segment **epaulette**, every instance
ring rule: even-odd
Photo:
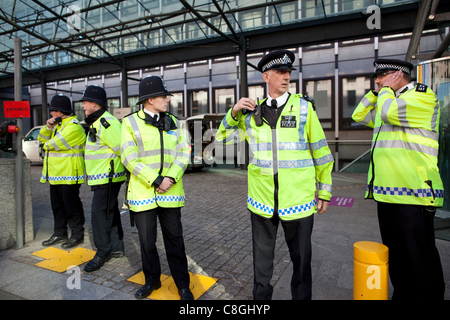
[[[104,128],[107,129],[109,126],[110,128],[110,125],[106,119],[105,118],[101,118],[100,121]]]
[[[416,88],[416,90],[414,91],[419,92],[426,92],[428,87],[426,87],[428,86],[420,83],[417,83]]]
[[[316,110],[315,103],[315,101],[311,98],[306,95],[303,94],[301,97],[302,98],[309,102],[311,102],[313,109]]]
[[[133,112],[124,116],[123,118],[125,118],[136,113],[140,111],[140,110]]]

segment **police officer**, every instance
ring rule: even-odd
[[[326,211],[331,195],[331,172],[334,162],[323,131],[317,116],[312,100],[300,94],[289,94],[288,88],[295,55],[289,50],[278,50],[263,57],[257,66],[268,86],[268,97],[260,101],[244,97],[239,100],[224,118],[216,135],[216,140],[232,144],[235,130],[241,131],[239,136],[245,136],[253,153],[254,157],[248,167],[248,189],[247,206],[251,213],[254,266],[254,282],[253,295],[254,299],[272,299],[273,288],[270,284],[273,271],[274,250],[279,222],[285,231],[285,239],[289,249],[294,268],[291,284],[292,299],[311,299],[312,278],[311,273],[311,237],[314,213],[322,213]],[[318,200],[315,199],[316,187],[316,178],[319,184]]]
[[[172,276],[177,287],[182,300],[192,300],[193,296],[189,288],[190,280],[182,232],[181,215],[181,209],[184,205],[185,198],[182,177],[189,161],[189,147],[182,133],[179,121],[167,111],[169,93],[163,80],[156,76],[148,76],[141,81],[139,87],[139,104],[143,103],[144,109],[130,115],[124,118],[122,128],[122,150],[121,159],[127,170],[131,173],[127,195],[127,203],[133,215],[139,234],[143,270],[145,277],[145,285],[135,293],[136,298],[141,299],[147,297],[152,291],[161,287],[161,270],[159,258],[156,246],[157,216],[160,222],[168,261]]]
[[[100,269],[111,258],[119,258],[124,256],[123,232],[118,205],[118,197],[121,186],[126,179],[126,171],[120,159],[121,123],[107,111],[107,99],[105,90],[97,85],[90,85],[85,90],[81,99],[86,116],[85,122],[89,126],[85,150],[85,161],[87,177],[87,182],[93,192],[93,196],[91,208],[92,217],[91,218],[94,244],[97,248],[96,254],[92,260],[88,262],[84,268],[87,273]]]
[[[393,299],[443,299],[445,288],[440,257],[435,244],[434,227],[433,222],[436,208],[443,205],[444,191],[437,164],[439,148],[439,137],[438,130],[440,114],[439,102],[432,90],[423,84],[413,85],[410,76],[413,66],[410,62],[391,59],[379,59],[374,62],[376,88],[368,92],[358,105],[351,118],[374,129],[371,160],[368,175],[368,186],[365,197],[377,201],[379,225],[383,243],[389,248],[389,270],[392,283],[394,287]]]
[[[83,159],[85,139],[84,131],[73,112],[71,101],[68,97],[61,94],[53,97],[49,109],[52,117],[40,131],[38,139],[43,145],[45,156],[40,183],[49,182],[52,211],[54,216],[54,234],[41,245],[48,246],[63,242],[62,247],[66,249],[73,247],[83,242],[84,238],[84,224],[85,220],[83,206],[79,194],[79,190],[85,179],[84,174],[85,168]],[[71,228],[71,235],[69,240],[67,226]]]

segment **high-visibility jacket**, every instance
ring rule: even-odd
[[[439,135],[438,130],[440,114],[439,103],[433,91],[422,84],[415,86],[410,84],[407,91],[403,93],[397,98],[392,89],[387,87],[381,89],[377,96],[371,91],[366,94],[355,110],[352,116],[353,120],[374,128],[370,166],[368,174],[368,185],[365,198],[372,198],[380,202],[441,207],[443,203],[444,191],[437,164],[439,148]]]
[[[57,125],[50,131],[45,125],[40,131],[38,139],[43,144],[43,148],[45,155],[40,182],[44,183],[48,181],[51,185],[68,184],[80,184],[84,183],[84,174],[85,170],[84,159],[85,134],[75,115],[63,119],[61,123]]]
[[[240,111],[234,120],[230,109],[225,116],[216,135],[216,141],[226,144],[233,143],[234,136],[238,133],[241,139],[246,138],[254,157],[248,167],[248,189],[247,206],[250,211],[267,218],[277,215],[284,220],[292,220],[309,216],[318,211],[315,197],[316,189],[316,178],[318,183],[318,197],[323,200],[329,201],[331,197],[332,185],[331,173],[334,161],[313,105],[299,94],[289,97],[277,121],[276,128],[272,129],[267,123],[257,126],[252,112],[243,115]]]
[[[142,110],[124,118],[122,123],[121,148],[121,161],[131,174],[126,198],[130,209],[135,212],[146,211],[158,207],[184,207],[185,199],[182,178],[190,158],[190,148],[183,135],[178,119],[168,113],[165,115],[172,120],[170,130],[166,131],[145,123],[145,114]],[[175,182],[169,191],[162,193],[157,192],[154,183],[159,176],[172,178]]]
[[[110,161],[113,161],[113,172],[112,183],[126,180],[126,171],[120,159],[121,135],[121,123],[106,110],[90,127],[86,141],[85,152],[85,162],[87,177],[87,182],[89,186],[100,185],[109,183],[109,177],[111,169]]]

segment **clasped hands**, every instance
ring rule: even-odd
[[[170,190],[174,183],[174,182],[171,178],[165,177],[164,178],[162,182],[156,190],[159,193],[164,193]]]

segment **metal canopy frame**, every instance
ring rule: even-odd
[[[83,25],[78,27],[73,20],[74,11],[67,11],[80,1],[69,0],[0,0],[0,35],[9,39],[23,36],[27,40],[23,46],[23,61],[29,61],[23,65],[24,85],[39,84],[45,76],[46,82],[150,67],[189,61],[268,50],[279,47],[288,47],[399,32],[413,32],[409,52],[416,52],[422,31],[430,26],[448,24],[448,10],[450,0],[441,0],[438,8],[436,0],[423,0],[421,6],[414,0],[382,8],[382,30],[369,30],[366,26],[367,15],[362,14],[362,9],[337,12],[327,12],[323,1],[315,1],[315,17],[305,19],[300,17],[288,23],[282,22],[280,10],[284,4],[298,6],[301,0],[139,0],[82,0],[85,6],[76,13]],[[0,48],[0,87],[12,87],[14,47],[3,44]],[[244,28],[240,16],[256,10],[271,11],[272,22],[253,28]],[[170,34],[170,28],[177,28],[185,33],[189,24],[193,25],[201,36],[193,39],[174,39],[177,35]],[[142,40],[152,32],[157,32],[172,41],[167,44],[149,45]],[[121,40],[131,38],[139,44],[139,50],[121,50]],[[107,23],[96,23],[90,21],[100,9],[111,18]],[[430,7],[435,16],[434,20],[428,19],[418,26],[416,21],[423,21],[423,15]],[[137,15],[122,13],[120,9],[135,6],[141,14]],[[72,58],[73,63],[54,61],[59,53]],[[33,59],[49,59],[49,66],[33,65]],[[448,35],[439,51],[445,53],[450,39]],[[335,0],[335,8],[340,5],[349,0]],[[155,8],[155,3],[164,4],[164,8]],[[45,28],[53,30],[46,33]],[[152,10],[159,12],[153,15]]]

